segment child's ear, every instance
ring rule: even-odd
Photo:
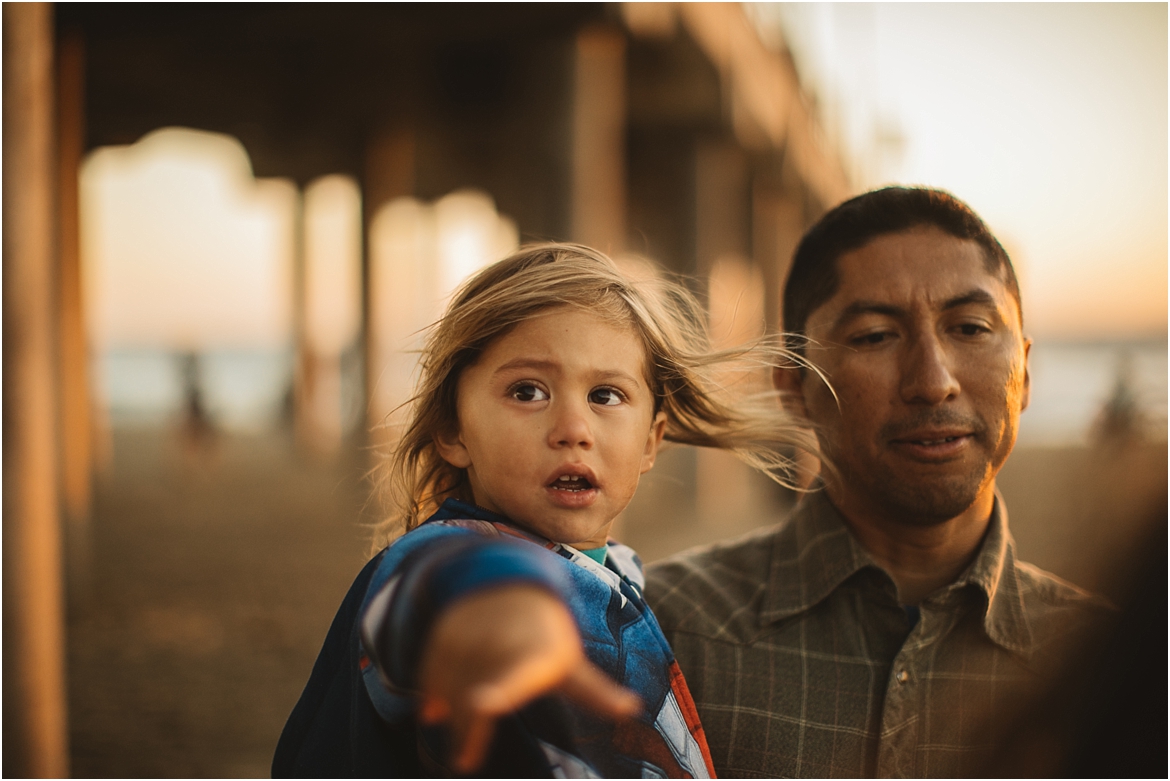
[[[467,469],[471,464],[471,458],[468,450],[462,442],[459,430],[455,428],[441,432],[434,436],[433,440],[440,455],[444,461],[457,468]]]
[[[776,390],[780,392],[781,402],[786,412],[799,419],[807,420],[808,416],[804,401],[803,388],[806,373],[802,368],[795,366],[774,366],[772,372],[772,382]]]
[[[640,474],[644,474],[652,468],[656,460],[658,450],[664,437],[667,420],[665,412],[659,411],[652,422],[641,464]]]

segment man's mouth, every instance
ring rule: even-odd
[[[905,436],[892,439],[891,444],[894,448],[913,459],[931,462],[945,462],[957,457],[968,450],[975,438],[974,431],[944,431],[932,432],[928,431],[910,432]]]
[[[571,491],[575,492],[588,490],[594,487],[588,479],[583,476],[575,475],[562,475],[552,482],[549,487],[559,490]]]
[[[901,441],[912,444],[931,446],[943,444],[954,441],[968,435],[953,435],[935,439],[905,439]]]

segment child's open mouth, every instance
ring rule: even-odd
[[[598,498],[601,490],[595,475],[587,466],[580,464],[570,464],[561,467],[554,472],[546,486],[547,495],[554,506],[570,510],[579,510],[591,507]]]
[[[553,481],[550,487],[559,490],[571,491],[576,492],[588,490],[593,487],[590,481],[586,478],[582,476],[564,475]]]

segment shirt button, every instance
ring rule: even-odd
[[[900,684],[904,684],[908,681],[910,677],[908,672],[903,669],[896,674],[896,679]]]

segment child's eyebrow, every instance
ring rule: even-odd
[[[560,364],[554,361],[531,358],[517,358],[503,364],[496,369],[494,373],[497,374],[516,369],[532,369],[555,370],[560,368]]]
[[[597,379],[602,380],[609,380],[616,379],[625,380],[632,383],[640,382],[638,378],[626,372],[619,370],[604,370],[597,373]]]
[[[560,371],[563,367],[559,362],[534,358],[526,358],[520,357],[507,362],[498,367],[493,374],[497,374],[520,369],[528,369],[550,371]],[[627,372],[617,369],[603,369],[595,372],[595,379],[600,380],[623,379],[627,381],[636,383],[638,379]]]

